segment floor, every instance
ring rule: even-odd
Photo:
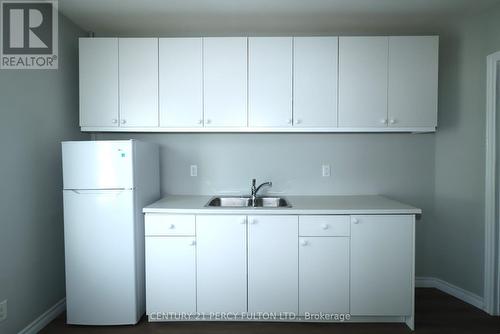
[[[148,323],[144,317],[137,326],[97,327],[71,326],[65,325],[65,315],[62,314],[39,333],[108,334],[118,333],[129,334],[147,333],[151,334],[170,333],[175,334],[180,333],[184,334],[191,333],[288,333],[305,333],[309,334],[322,333],[375,333],[379,334],[412,333],[404,324],[366,324],[347,323],[325,324],[297,323],[265,323],[197,322],[173,323]],[[416,292],[416,333],[463,333],[480,334],[485,333],[500,334],[500,317],[493,317],[474,307],[435,289],[419,288]]]

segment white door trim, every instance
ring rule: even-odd
[[[498,245],[496,241],[496,232],[498,228],[496,221],[498,205],[498,200],[496,193],[498,188],[496,174],[497,167],[496,146],[496,127],[497,75],[500,62],[500,51],[487,56],[486,117],[486,159],[485,192],[485,261],[484,284],[484,302],[485,311],[491,314],[499,314],[500,309],[499,280],[500,276],[499,267],[497,264]]]

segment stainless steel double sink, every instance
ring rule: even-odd
[[[252,197],[248,196],[217,196],[210,199],[208,203],[204,206],[209,207],[232,207],[237,208],[241,207],[274,208],[287,208],[291,207],[290,203],[286,199],[282,197],[270,197],[266,196],[262,197],[256,197],[253,204]]]

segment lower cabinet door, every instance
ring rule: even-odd
[[[246,216],[218,215],[196,216],[197,262],[197,311],[202,313],[221,312],[247,312],[247,283],[246,240]]]
[[[272,313],[289,312],[298,313],[298,251],[297,247],[298,231],[298,216],[271,216],[248,216],[248,312],[267,312]]]
[[[388,216],[378,215],[370,216],[351,216],[351,223],[351,314],[369,316],[373,315],[384,316],[405,316],[412,314],[413,278],[413,231],[414,217],[410,215],[406,216],[394,215]]]
[[[162,313],[171,312],[196,312],[196,284],[195,237],[165,237],[154,236],[146,238],[145,248],[146,256],[146,311],[148,315],[158,312]]]
[[[303,316],[314,313],[345,314],[349,313],[349,237],[301,237],[299,241],[299,315]]]

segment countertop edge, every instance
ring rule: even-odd
[[[273,209],[269,210],[255,209],[210,209],[181,209],[159,208],[144,208],[143,213],[189,214],[231,214],[254,215],[335,215],[366,215],[371,214],[375,215],[380,214],[409,214],[414,215],[423,213],[421,209],[409,209],[405,210],[401,209],[376,209],[358,210],[360,209],[330,210],[326,209],[322,210],[310,209],[312,210],[304,209],[300,210],[294,209]]]

